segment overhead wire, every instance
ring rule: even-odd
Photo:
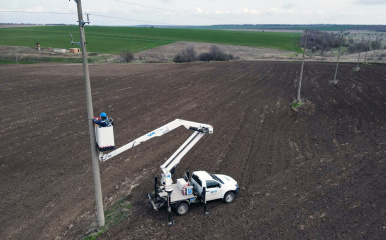
[[[52,14],[71,15],[77,15],[77,13],[73,13],[55,12],[38,12],[24,11],[18,10],[18,11],[0,10],[0,13],[4,12],[5,13],[18,13],[37,14]],[[154,23],[159,24],[163,24],[168,25],[165,23],[158,22],[152,21],[141,20],[135,19],[126,18],[110,16],[106,15],[95,14],[91,14],[89,15],[100,17],[115,19],[127,20],[139,22]]]
[[[28,11],[14,10],[16,11],[10,10],[0,10],[0,14],[1,12],[10,13],[22,13],[39,14],[55,14],[72,15],[76,15],[76,13],[71,13],[55,12],[44,12]]]
[[[182,11],[167,9],[140,4],[125,1],[121,0],[111,0],[113,1],[132,5],[137,6],[154,9],[167,12],[171,12],[188,15],[193,16],[221,21],[225,21],[242,24],[244,24],[240,22],[234,21],[228,19],[224,19],[206,16],[195,14],[189,13]],[[0,10],[0,14],[1,12],[8,13],[27,13],[32,14],[36,13],[41,14],[61,14],[76,15],[76,13],[51,12],[43,12],[15,10]],[[102,17],[114,19],[128,20],[133,21],[152,23],[170,25],[172,24],[163,23],[161,22],[149,21],[134,19],[118,17],[103,15],[96,14],[92,14],[92,15]]]
[[[108,18],[114,19],[129,20],[140,22],[155,23],[159,24],[163,24],[168,25],[165,23],[150,21],[140,20],[127,18],[117,17],[110,16],[104,15],[94,14],[90,14],[90,16],[94,16]]]
[[[159,10],[169,12],[174,12],[176,13],[188,15],[200,17],[210,19],[218,20],[222,21],[226,21],[235,23],[244,24],[244,23],[239,22],[226,19],[217,18],[206,16],[196,14],[188,13],[183,11],[173,10],[161,8],[149,6],[141,4],[134,3],[121,0],[111,0],[113,1],[128,4],[136,6],[144,7]]]
[[[30,36],[14,37],[0,37],[0,39],[12,39],[27,38],[46,38],[53,37],[64,36],[68,36],[68,34],[63,34],[59,35],[50,35],[40,36],[42,35],[36,36]]]
[[[241,22],[229,20],[230,19],[224,19],[206,16],[195,14],[189,13],[182,11],[167,9],[149,6],[141,4],[134,3],[120,0],[111,0],[113,1],[131,5],[149,8],[158,10],[162,11],[171,12],[193,16],[222,21],[226,21],[236,23],[242,24]],[[1,12],[8,13],[27,13],[32,14],[36,13],[43,14],[61,14],[66,15],[64,14],[71,15],[75,15],[78,13],[73,13],[53,12],[42,12],[32,11],[12,10],[0,10],[0,14]],[[113,18],[120,19],[138,21],[142,22],[146,22],[162,24],[166,24],[167,23],[162,23],[150,21],[146,21],[134,19],[121,18],[117,17],[108,16],[100,15],[101,16],[109,18]]]

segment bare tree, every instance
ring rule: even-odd
[[[321,51],[322,54],[329,51],[333,48],[339,47],[342,41],[342,37],[338,34],[324,32],[310,29],[311,30],[308,30],[307,46],[309,50],[310,48],[313,52],[317,51]],[[305,35],[303,35],[300,41],[301,45],[303,45],[305,41]],[[345,38],[343,38],[343,44],[345,44]]]
[[[193,46],[188,46],[174,57],[173,61],[177,63],[188,62],[192,62],[197,60],[197,54]]]
[[[336,85],[338,83],[337,76],[338,69],[340,56],[341,54],[342,40],[340,43],[338,56],[336,68],[335,74],[333,82]],[[341,41],[343,38],[343,30],[341,33]]]
[[[357,71],[359,71],[360,70],[359,63],[360,56],[362,49],[360,49],[358,57],[357,65],[355,69]],[[361,45],[362,47],[364,37],[362,37]]]
[[[134,60],[134,55],[131,50],[123,49],[122,50],[120,56],[122,62],[126,62],[126,63],[130,62]]]
[[[235,59],[234,55],[232,54],[223,52],[218,46],[214,45],[213,44],[208,52],[201,53],[198,57],[199,60],[202,61],[227,61]]]
[[[377,36],[375,41],[372,41],[371,45],[373,50],[373,61],[375,58],[375,51],[377,47],[378,38]]]

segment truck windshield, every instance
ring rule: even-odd
[[[224,183],[224,182],[216,176],[214,174],[210,174],[211,177],[216,180],[222,183],[223,185]]]

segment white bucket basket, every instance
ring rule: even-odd
[[[107,151],[112,150],[115,148],[114,135],[113,127],[112,125],[104,127],[97,125],[96,124],[95,129],[96,141],[99,151],[104,152],[102,151]]]

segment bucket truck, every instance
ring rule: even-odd
[[[115,156],[144,142],[155,137],[161,136],[181,126],[194,132],[160,168],[162,172],[160,184],[158,187],[158,180],[155,176],[154,193],[146,194],[155,211],[164,206],[168,206],[169,218],[168,225],[173,225],[174,222],[170,220],[171,207],[175,207],[177,215],[185,215],[188,211],[190,205],[194,203],[204,202],[206,209],[206,201],[221,199],[227,203],[232,203],[239,191],[239,187],[236,181],[232,178],[228,176],[220,174],[211,174],[205,171],[194,171],[190,179],[189,172],[185,173],[183,178],[177,179],[176,183],[173,183],[172,176],[178,164],[182,158],[204,135],[213,133],[213,127],[210,125],[177,119],[169,123],[144,135],[125,145],[109,153],[100,151],[99,156],[99,160],[104,162]],[[105,145],[114,145],[113,141],[111,144],[105,142]]]

